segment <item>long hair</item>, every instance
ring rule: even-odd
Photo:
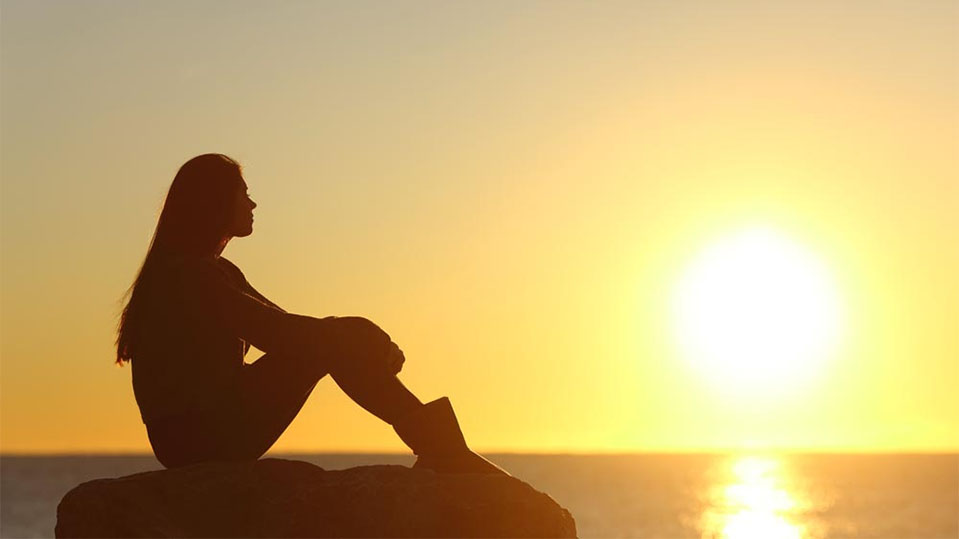
[[[241,167],[236,161],[222,154],[203,154],[189,160],[180,167],[169,189],[144,261],[133,283],[121,299],[129,298],[120,316],[117,332],[117,352],[116,363],[121,366],[136,355],[139,338],[148,319],[147,288],[158,280],[157,270],[164,261],[174,257],[201,258],[213,254],[221,241],[225,238],[232,218],[235,198],[242,181]]]

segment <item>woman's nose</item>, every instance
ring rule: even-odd
[[[257,207],[257,205],[251,198],[250,201],[251,209],[253,209]]]

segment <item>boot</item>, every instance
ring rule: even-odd
[[[404,443],[408,445],[418,457],[413,467],[431,469],[440,473],[480,473],[509,475],[508,473],[468,448],[448,398],[444,397],[428,403],[418,410],[408,415],[393,425],[394,429]]]

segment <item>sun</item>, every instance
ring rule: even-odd
[[[691,263],[680,278],[673,299],[674,331],[683,354],[711,379],[733,389],[782,387],[817,371],[836,344],[839,336],[841,315],[839,296],[827,268],[816,256],[774,229],[755,227],[729,234],[702,251]]]

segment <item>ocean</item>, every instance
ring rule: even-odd
[[[682,455],[660,454],[602,455],[537,455],[491,454],[489,458],[534,487],[549,494],[575,516],[580,537],[723,538],[959,538],[959,454],[921,455],[790,454],[786,455]],[[79,483],[97,478],[114,477],[161,468],[152,456],[0,456],[0,537],[52,537],[56,518],[56,506],[64,494]],[[412,464],[412,457],[403,455],[345,454],[288,455],[271,453],[269,457],[305,460],[330,470],[369,464]]]

